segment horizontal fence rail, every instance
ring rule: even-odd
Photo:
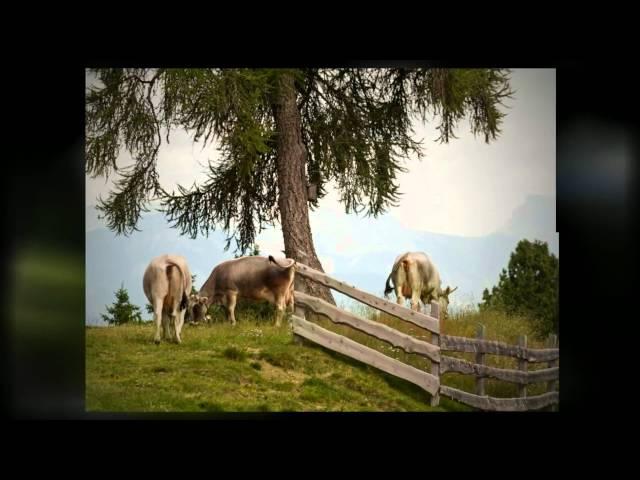
[[[404,321],[422,327],[432,333],[430,342],[415,338],[377,321],[367,319],[341,309],[323,300],[298,291],[294,292],[295,313],[292,317],[293,333],[312,342],[367,364],[417,385],[431,394],[431,405],[438,405],[440,394],[475,408],[488,411],[520,411],[535,410],[550,406],[555,409],[559,400],[557,389],[559,377],[557,337],[551,336],[547,343],[548,348],[540,349],[528,348],[526,336],[520,336],[519,345],[511,345],[504,342],[485,340],[485,327],[479,326],[476,339],[440,334],[439,305],[432,301],[432,315],[425,315],[367,293],[298,262],[296,273]],[[421,355],[431,360],[431,373],[404,363],[346,337],[323,328],[305,319],[305,310],[322,315],[337,324],[343,324],[400,348],[408,353]],[[487,377],[518,384],[519,398],[498,398],[485,395],[484,381]],[[448,372],[454,372],[474,376],[476,380],[476,393],[471,393],[441,384],[441,376]],[[485,354],[518,358],[518,369],[499,368],[486,365]],[[547,382],[547,393],[527,397],[527,385]],[[475,353],[475,362],[443,355],[443,351],[470,353]],[[547,362],[547,368],[536,370],[528,370],[528,362]]]
[[[436,394],[441,386],[438,378],[428,373],[394,359],[345,337],[325,329],[294,315],[292,319],[294,333],[324,347],[365,363],[397,377],[402,378],[422,388],[432,395]]]
[[[541,349],[533,349],[509,344],[502,342],[446,335],[441,335],[441,350],[458,352],[481,353],[513,357],[531,362],[547,362],[559,359],[559,351],[557,348]]]
[[[499,398],[475,395],[467,392],[443,385],[439,388],[441,394],[465,404],[482,410],[491,411],[523,411],[540,409],[549,406],[558,402],[558,392],[549,392],[536,396],[517,398]]]
[[[352,298],[407,322],[411,323],[426,329],[433,333],[439,333],[439,323],[438,319],[428,315],[414,311],[403,306],[393,303],[357,289],[345,283],[332,278],[321,272],[302,264],[298,263],[296,267],[296,274],[310,279],[330,288],[334,289]]]
[[[362,318],[349,312],[342,310],[335,306],[323,300],[301,292],[296,291],[294,296],[296,305],[300,305],[316,313],[321,314],[335,323],[344,324],[375,337],[403,350],[408,353],[413,353],[422,355],[433,361],[440,362],[440,349],[436,346],[424,341],[416,339],[409,335],[398,331],[386,325],[377,322]]]
[[[453,372],[484,377],[490,377],[508,382],[526,385],[527,384],[545,382],[555,380],[559,378],[559,367],[550,368],[530,371],[523,371],[512,369],[505,369],[487,366],[447,356],[441,356],[441,368],[440,373]]]

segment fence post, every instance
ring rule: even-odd
[[[551,334],[547,340],[547,348],[557,348],[558,344],[557,339],[557,335]],[[557,383],[556,379],[551,381],[547,382],[547,392],[551,392],[557,390]],[[547,366],[550,368],[558,366],[558,360],[553,360],[548,362]],[[558,411],[558,405],[554,403],[551,407],[551,411]]]
[[[525,372],[528,370],[528,361],[525,359],[518,359],[518,369]],[[527,388],[526,384],[519,384],[519,397],[527,397]],[[527,348],[527,335],[520,335],[519,340],[519,346],[523,348]]]
[[[475,376],[476,386],[476,394],[481,396],[485,396],[485,378],[482,376]],[[486,332],[484,324],[479,324],[476,333],[476,339],[484,340]],[[475,362],[480,365],[484,365],[485,359],[485,353],[476,353]]]
[[[439,326],[441,326],[440,317],[439,304],[433,300],[431,303],[431,316],[437,318]],[[431,360],[431,374],[438,378],[440,382],[440,364]],[[439,404],[440,396],[439,391],[432,395],[431,400],[431,406],[438,406]],[[440,335],[432,332],[431,335],[431,342],[433,345],[440,346]]]

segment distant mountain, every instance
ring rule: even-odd
[[[504,228],[493,234],[481,237],[465,237],[407,230],[389,215],[375,219],[319,211],[312,214],[313,237],[318,255],[333,266],[332,276],[373,294],[382,295],[386,280],[396,256],[405,251],[423,251],[430,255],[440,270],[444,284],[459,287],[452,297],[452,306],[475,305],[481,300],[483,289],[496,284],[501,268],[506,267],[510,255],[519,240],[537,238],[549,242],[550,250],[558,256],[558,235],[553,224],[547,219],[550,205],[548,197],[529,197],[524,205],[514,211],[514,216]],[[129,292],[131,301],[143,308],[147,302],[142,289],[142,276],[150,258],[165,253],[182,254],[187,258],[192,271],[196,276],[196,288],[200,287],[216,264],[233,256],[232,251],[224,252],[225,236],[222,232],[215,232],[208,237],[199,237],[195,240],[180,236],[177,230],[170,228],[160,213],[150,213],[141,220],[140,231],[129,237],[117,237],[105,228],[95,228],[86,233],[86,324],[101,324],[100,314],[113,302],[115,292],[122,282]],[[281,251],[261,251],[265,255],[283,256]],[[339,303],[347,299],[339,294],[336,298]],[[94,213],[87,211],[88,218]]]
[[[522,205],[515,209],[511,218],[503,228],[498,231],[508,235],[530,239],[537,238],[548,242],[550,250],[557,254],[559,246],[556,231],[556,202],[554,197],[539,195],[529,195]]]

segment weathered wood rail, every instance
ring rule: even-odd
[[[559,359],[559,353],[557,348],[540,349],[532,349],[520,346],[512,345],[502,342],[445,335],[441,335],[441,348],[449,351],[479,353],[490,354],[513,357],[531,362],[547,362]]]
[[[412,323],[433,333],[439,333],[439,320],[435,318],[388,301],[371,294],[359,290],[352,286],[338,280],[336,280],[321,272],[302,264],[297,264],[296,271],[296,275],[301,275],[338,291],[352,298],[368,305],[376,309],[389,314],[406,322]]]
[[[440,362],[440,348],[425,341],[416,339],[409,335],[398,331],[384,324],[370,320],[362,318],[352,313],[342,310],[335,306],[321,299],[306,294],[301,292],[295,292],[295,303],[304,307],[314,312],[325,316],[335,323],[345,324],[358,330],[373,336],[390,344],[395,347],[401,348],[408,353],[414,353],[422,355],[436,362]]]
[[[404,379],[421,387],[431,394],[436,394],[440,387],[438,378],[428,373],[394,359],[345,337],[320,327],[294,315],[293,320],[293,327],[295,333],[322,346],[360,361],[393,375]]]
[[[430,315],[414,311],[363,291],[302,264],[297,264],[297,274],[322,284],[381,311],[431,332],[431,342],[419,339],[378,322],[364,318],[338,308],[321,299],[296,291],[294,295],[296,309],[292,319],[293,334],[415,384],[431,394],[431,405],[439,405],[439,396],[443,395],[476,408],[489,411],[525,411],[557,406],[559,399],[557,384],[559,377],[559,350],[556,337],[550,337],[548,344],[549,348],[537,349],[528,348],[526,336],[521,337],[519,345],[512,345],[502,342],[485,340],[485,329],[480,327],[475,338],[440,335],[439,304],[432,302]],[[322,315],[337,324],[343,324],[383,341],[408,353],[420,355],[431,361],[431,372],[427,372],[402,362],[346,337],[323,328],[307,320],[305,314],[310,311]],[[519,398],[498,398],[485,395],[485,378],[490,378],[513,383],[519,385]],[[477,390],[473,394],[440,383],[442,375],[452,372],[475,376]],[[485,365],[486,354],[512,357],[518,359],[518,369],[499,368]],[[527,385],[547,382],[547,392],[537,396],[527,396]],[[445,351],[469,353],[476,353],[475,362],[443,355]],[[547,362],[547,369],[529,370],[527,365],[531,363]]]

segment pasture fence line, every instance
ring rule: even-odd
[[[442,395],[481,410],[492,411],[518,411],[535,410],[551,406],[556,411],[558,403],[559,353],[557,338],[554,334],[547,341],[547,348],[535,349],[527,347],[527,336],[521,336],[517,345],[487,340],[485,326],[479,326],[475,338],[441,335],[439,303],[431,302],[431,315],[415,311],[373,295],[298,262],[296,273],[348,296],[375,309],[386,313],[402,321],[419,327],[430,334],[430,341],[407,334],[389,326],[360,316],[337,307],[321,299],[298,291],[294,292],[295,308],[292,318],[292,331],[297,342],[301,338],[354,359],[419,386],[431,395],[430,405],[437,406]],[[398,360],[345,336],[326,329],[308,320],[306,315],[310,312],[322,315],[335,324],[341,324],[383,341],[407,353],[419,355],[430,361],[430,371],[423,370]],[[486,395],[485,378],[492,378],[518,385],[518,398],[499,398]],[[450,371],[475,377],[475,394],[441,384],[441,377]],[[518,369],[499,368],[486,365],[486,354],[516,358],[518,362]],[[534,396],[527,396],[527,385],[546,382],[546,393]],[[475,362],[444,355],[443,352],[475,353]],[[546,369],[529,370],[529,363],[546,363]]]

